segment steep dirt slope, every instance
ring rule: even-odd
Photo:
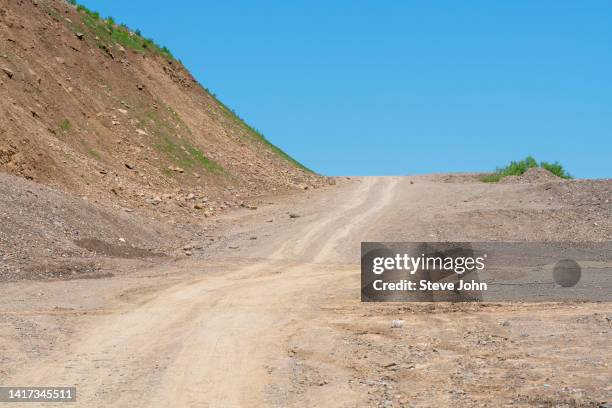
[[[0,170],[52,185],[93,200],[171,213],[209,214],[224,208],[239,205],[244,197],[280,190],[320,185],[323,180],[305,169],[270,144],[197,83],[187,70],[165,50],[124,27],[60,0],[0,0]],[[186,205],[182,197],[191,195],[193,201]]]

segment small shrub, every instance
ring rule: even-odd
[[[502,177],[500,174],[496,173],[489,173],[491,174],[486,174],[480,177],[480,180],[483,182],[498,182]]]
[[[60,122],[59,127],[63,132],[69,132],[71,128],[71,126],[70,121],[66,118]]]
[[[573,177],[572,175],[565,170],[561,164],[557,162],[551,163],[546,162],[542,161],[540,164],[540,168],[541,167],[561,178],[568,179],[572,179]]]
[[[498,168],[492,173],[481,176],[480,180],[484,182],[497,182],[507,176],[519,176],[525,173],[528,169],[538,167],[546,169],[557,176],[566,179],[574,178],[569,173],[564,170],[562,165],[557,162],[551,163],[545,162],[543,161],[539,163],[532,156],[528,156],[524,159],[519,161],[511,161],[510,164],[502,168]]]

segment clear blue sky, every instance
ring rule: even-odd
[[[167,46],[192,72],[196,78],[274,143],[315,171],[330,175],[376,175],[488,170],[530,154],[539,160],[560,161],[576,177],[612,177],[612,0],[423,1],[224,1],[79,0],[83,4],[117,20]]]

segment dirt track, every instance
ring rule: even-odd
[[[362,178],[310,194],[308,201],[291,199],[256,211],[244,211],[223,216],[219,226],[229,238],[222,247],[194,254],[193,259],[169,263],[110,279],[15,283],[1,289],[3,383],[7,385],[77,385],[79,406],[227,407],[238,406],[534,406],[593,406],[612,399],[611,304],[425,304],[376,305],[359,303],[359,242],[364,240],[523,239],[550,239],[551,206],[562,213],[574,211],[530,186],[444,183],[432,176],[412,178]],[[495,223],[482,224],[493,208],[501,212]],[[407,321],[402,329],[390,329],[390,320],[400,318]],[[531,210],[528,226],[519,218]],[[290,219],[288,212],[300,215]]]

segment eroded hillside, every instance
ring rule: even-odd
[[[122,206],[150,210],[157,214],[169,213],[211,214],[224,208],[240,205],[251,196],[289,189],[313,187],[322,184],[324,180],[308,171],[269,143],[200,85],[170,52],[125,27],[61,0],[0,0],[0,170],[60,188],[92,201],[115,203]]]

